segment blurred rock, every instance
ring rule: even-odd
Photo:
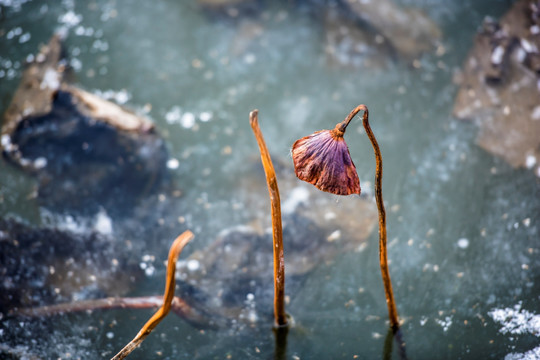
[[[219,17],[236,18],[240,15],[251,15],[257,13],[261,7],[260,0],[197,0],[197,4],[208,14],[215,17]]]
[[[381,58],[390,59],[394,55],[409,61],[416,59],[423,53],[433,51],[441,37],[441,30],[427,15],[416,9],[405,8],[395,3],[391,0],[346,0],[324,1],[311,0],[305,1],[297,0],[290,2],[284,2],[287,10],[297,8],[302,9],[321,21],[325,29],[325,50],[332,64],[351,66],[365,65],[371,67],[384,65],[384,61],[380,62]],[[253,17],[264,9],[265,2],[254,0],[198,0],[199,4],[205,12],[218,17],[234,18],[242,20],[249,19],[252,24]],[[254,27],[246,27],[244,21],[240,21],[238,39],[243,40],[252,40],[249,35]],[[233,49],[237,48],[237,44],[233,44]],[[262,32],[258,30],[257,37]],[[245,48],[247,44],[241,44]]]
[[[56,34],[24,71],[21,82],[7,111],[2,125],[1,146],[4,156],[14,164],[36,176],[39,182],[38,198],[44,206],[61,211],[68,210],[82,210],[95,213],[101,205],[112,213],[122,207],[129,208],[136,200],[156,187],[165,179],[167,155],[164,141],[157,134],[151,121],[135,114],[113,103],[64,82],[65,63],[61,55],[61,39]]]
[[[78,233],[49,228],[31,226],[14,219],[0,219],[0,315],[17,308],[107,296],[120,296],[127,293],[141,273],[139,266],[129,259],[125,244],[115,243],[108,236],[92,231]]]
[[[353,14],[378,32],[395,50],[399,56],[409,60],[415,59],[423,53],[432,51],[441,37],[441,31],[437,25],[428,17],[422,12],[416,9],[404,8],[390,0],[343,0],[343,2]]]
[[[0,355],[2,359],[11,360],[15,360],[19,359],[24,360],[41,360],[41,358],[31,353],[26,346],[22,345],[12,346],[5,344],[0,344]]]
[[[253,212],[255,220],[248,224],[224,230],[215,241],[205,248],[194,252],[188,259],[179,262],[180,296],[192,306],[206,312],[213,312],[228,319],[240,319],[248,323],[272,317],[273,307],[273,244],[270,223],[270,208],[264,173],[260,170],[255,178],[244,179],[241,186],[244,197],[240,201]],[[275,162],[282,203],[286,282],[286,295],[292,299],[300,290],[303,283],[315,268],[324,264],[330,264],[342,255],[349,252],[362,251],[365,247],[367,238],[371,235],[377,224],[377,213],[375,203],[357,196],[343,197],[336,204],[336,196],[331,196],[297,180],[291,167]]]
[[[263,33],[264,29],[260,23],[250,20],[242,20],[238,25],[238,29],[235,37],[234,37],[229,50],[230,54],[236,57],[239,57],[245,55],[250,47]]]
[[[369,29],[359,26],[358,20],[355,16],[347,15],[334,9],[330,9],[325,12],[324,18],[325,34],[325,52],[330,65],[373,68],[384,68],[385,64],[392,59],[393,50],[388,41],[381,35]]]
[[[473,120],[479,127],[477,142],[480,147],[502,158],[512,166],[532,169],[540,177],[540,68],[539,64],[540,54],[540,5],[539,1],[523,0],[515,3],[499,22],[489,19],[485,21],[483,27],[476,37],[474,46],[467,58],[458,77],[460,87],[456,97],[453,112],[458,119]]]
[[[284,217],[298,215],[306,218],[314,222],[328,234],[339,231],[345,242],[342,246],[348,247],[344,251],[355,249],[362,245],[377,224],[378,214],[372,191],[367,182],[361,181],[362,196],[337,196],[323,193],[312,185],[301,181],[296,176],[290,159],[281,159],[276,156],[272,156],[277,176],[280,192],[282,213]],[[251,226],[261,230],[271,227],[269,212],[268,190],[266,185],[264,172],[259,158],[254,158],[254,169],[250,176],[241,178],[241,186],[242,192],[236,195],[240,202],[250,209],[254,217]]]

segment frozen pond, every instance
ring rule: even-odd
[[[484,16],[500,17],[510,6],[510,1],[476,0],[439,2],[414,0],[398,1],[403,6],[421,8],[440,28],[443,35],[438,48],[413,60],[397,55],[382,54],[372,62],[329,55],[324,12],[337,5],[330,1],[269,1],[244,13],[206,13],[196,1],[76,1],[0,0],[0,112],[4,114],[20,81],[24,65],[57,30],[67,35],[64,44],[73,71],[71,83],[150,117],[168,146],[171,184],[161,192],[142,199],[136,214],[116,217],[103,210],[85,215],[54,212],[36,201],[36,180],[0,159],[0,218],[16,217],[29,224],[55,226],[81,233],[97,231],[126,246],[124,256],[142,272],[126,296],[161,295],[168,247],[179,233],[190,228],[196,236],[180,259],[209,246],[224,229],[249,224],[264,229],[269,226],[269,205],[257,147],[248,120],[248,113],[257,107],[262,129],[284,188],[282,196],[284,207],[302,199],[305,184],[292,180],[290,149],[294,141],[317,130],[331,128],[361,102],[369,107],[371,125],[380,145],[384,161],[383,191],[387,209],[390,271],[409,359],[540,359],[540,181],[531,170],[516,169],[475,145],[476,126],[451,116],[457,86],[453,81],[455,70],[461,67]],[[353,359],[400,358],[397,348],[386,355],[387,313],[378,262],[376,229],[363,244],[318,264],[288,296],[287,311],[296,319],[289,333],[285,359]],[[32,319],[8,316],[8,309],[0,308],[0,353],[12,353],[13,358],[66,359],[110,358],[128,342],[152,313],[147,310],[115,310]],[[267,313],[257,313],[250,322],[203,329],[170,314],[131,357],[161,359],[270,359],[275,353],[271,318]],[[372,201],[375,166],[372,149],[358,118],[350,125],[346,137],[367,200]],[[348,201],[326,193],[308,193],[323,199],[327,209],[344,207]],[[58,302],[98,296],[90,290],[58,294]],[[246,292],[246,312],[258,302],[271,303]],[[33,299],[36,304],[46,304],[44,299]]]

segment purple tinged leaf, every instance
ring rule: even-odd
[[[359,180],[355,166],[350,156],[349,150],[343,136],[343,132],[336,129],[332,130],[325,130],[319,131],[298,140],[293,144],[292,155],[295,168],[295,172],[298,178],[314,185],[319,189],[323,191],[339,195],[343,195],[360,194],[361,190]]]

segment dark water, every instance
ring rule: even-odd
[[[126,105],[151,117],[168,143],[170,157],[180,163],[169,162],[175,186],[182,190],[182,198],[168,204],[167,214],[131,230],[103,214],[84,221],[67,215],[52,214],[40,207],[32,195],[36,182],[5,162],[0,162],[0,216],[17,216],[33,224],[51,224],[80,231],[100,229],[118,236],[128,236],[140,251],[130,255],[137,262],[153,264],[130,295],[154,295],[162,292],[166,249],[177,233],[189,227],[197,236],[186,252],[204,248],[222,229],[268,216],[267,212],[253,211],[243,203],[241,180],[256,170],[257,149],[248,122],[248,112],[258,107],[263,131],[274,158],[290,163],[289,148],[296,139],[339,122],[359,103],[367,104],[385,161],[384,194],[387,202],[390,269],[408,355],[412,359],[533,359],[540,356],[540,269],[539,252],[540,190],[538,178],[529,171],[514,169],[474,145],[475,126],[455,120],[450,114],[457,87],[452,81],[453,72],[461,66],[484,16],[500,17],[509,6],[509,1],[405,1],[401,4],[420,7],[442,28],[444,53],[422,56],[419,69],[404,61],[388,61],[384,68],[330,66],[324,52],[325,31],[310,4],[295,5],[285,1],[266,5],[256,16],[233,20],[207,15],[193,1],[0,1],[0,110],[5,111],[19,82],[24,60],[57,30],[67,32],[66,46],[77,85]],[[377,259],[376,231],[363,251],[340,255],[333,262],[317,267],[294,296],[287,308],[297,321],[288,338],[287,359],[383,359],[387,316]],[[151,313],[137,310],[116,310],[91,314],[68,315],[48,320],[21,320],[3,317],[0,343],[18,344],[25,351],[45,359],[109,358],[129,340]],[[270,321],[218,330],[201,330],[171,315],[151,334],[132,358],[201,359],[271,359],[275,350]],[[357,122],[350,127],[347,140],[365,192],[371,192],[374,167],[371,147]],[[136,237],[142,226],[145,238]],[[392,358],[399,358],[398,349],[393,350]]]

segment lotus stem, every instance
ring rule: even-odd
[[[249,114],[250,123],[259,147],[263,167],[265,172],[271,205],[272,228],[273,240],[274,272],[274,314],[276,327],[285,327],[288,323],[285,307],[284,299],[285,295],[285,273],[282,226],[281,216],[280,197],[275,171],[261,131],[258,124],[258,110],[254,110]]]
[[[361,104],[351,111],[344,121],[336,125],[336,130],[344,132],[352,119],[361,111],[363,111],[363,125],[373,147],[376,161],[375,188],[375,196],[378,209],[379,219],[379,260],[382,278],[383,281],[391,328],[394,333],[399,329],[399,323],[397,310],[394,298],[392,286],[389,272],[387,252],[387,242],[386,215],[382,193],[382,178],[383,168],[381,152],[374,134],[369,124],[369,112],[367,106]]]
[[[99,310],[124,309],[156,309],[163,305],[163,296],[157,296],[129,297],[112,297],[79,301],[34,307],[16,309],[9,312],[9,316],[18,316],[30,318],[35,317],[48,317],[79,312],[91,312]],[[212,326],[208,322],[208,317],[203,313],[191,306],[178,296],[174,296],[171,305],[171,311],[181,318],[198,326]]]
[[[157,311],[144,325],[133,340],[132,340],[119,352],[110,360],[118,360],[123,359],[128,356],[131,352],[139,346],[143,341],[162,320],[167,315],[171,308],[171,304],[174,297],[176,263],[179,255],[184,247],[194,236],[192,232],[188,230],[177,237],[171,246],[168,257],[165,292],[163,298],[163,304]]]

